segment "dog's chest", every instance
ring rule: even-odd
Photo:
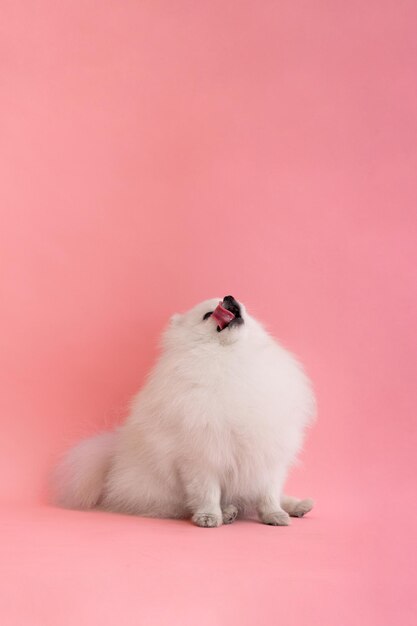
[[[230,359],[219,362],[205,363],[203,367],[197,367],[189,377],[183,379],[181,410],[183,431],[182,436],[188,434],[190,445],[204,458],[214,466],[227,470],[245,465],[252,467],[256,464],[262,464],[276,454],[282,434],[277,417],[281,395],[271,369],[266,368],[255,359],[243,362],[236,359]]]
[[[223,406],[217,405],[217,409],[210,414],[204,413],[190,431],[188,443],[199,458],[225,476],[248,473],[266,465],[270,465],[271,460],[275,457],[279,448],[278,434],[273,422],[267,416],[260,414],[252,407],[234,402],[230,406],[225,402]]]

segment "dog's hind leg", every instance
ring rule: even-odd
[[[299,499],[295,497],[291,496],[283,495],[281,498],[281,506],[290,516],[295,517],[302,517],[312,509],[314,504],[313,500],[309,498],[303,499]]]

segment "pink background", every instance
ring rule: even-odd
[[[96,624],[194,625],[231,624],[408,624],[414,623],[412,553],[415,548],[416,353],[417,59],[415,2],[292,2],[157,2],[54,2],[3,2],[1,23],[0,184],[1,228],[1,396],[0,483],[2,526],[0,614],[6,626]],[[63,512],[46,505],[47,472],[70,443],[122,420],[130,396],[137,390],[155,359],[157,339],[169,315],[208,297],[228,293],[238,298],[302,359],[316,385],[320,420],[310,433],[300,467],[292,474],[288,491],[316,498],[317,506],[309,518],[294,521],[290,529],[270,529],[250,521],[208,532],[184,522],[146,520],[94,513]]]

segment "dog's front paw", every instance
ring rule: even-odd
[[[281,510],[282,511],[277,511],[273,512],[265,513],[261,516],[261,520],[264,524],[276,526],[288,526],[290,523],[290,516],[285,511]]]
[[[192,522],[198,526],[203,527],[211,528],[220,526],[222,523],[222,516],[215,513],[195,513],[192,518]]]

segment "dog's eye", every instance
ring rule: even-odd
[[[212,315],[212,311],[208,312],[203,316],[203,321],[205,320]]]

